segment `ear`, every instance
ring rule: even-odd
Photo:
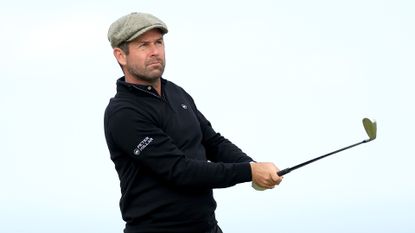
[[[119,64],[124,65],[122,66],[126,65],[126,54],[119,48],[114,48],[113,51],[113,53]]]

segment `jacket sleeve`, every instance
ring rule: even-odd
[[[111,139],[118,148],[126,155],[137,161],[139,165],[143,167],[155,176],[174,185],[178,186],[212,188],[222,188],[232,186],[238,183],[251,181],[251,172],[249,163],[239,163],[243,161],[232,163],[213,163],[206,161],[190,159],[186,158],[183,152],[175,145],[173,141],[153,120],[149,119],[132,109],[120,109],[108,119],[108,131]],[[215,141],[215,138],[210,139]],[[213,143],[209,140],[208,143]]]
[[[253,160],[252,158],[246,155],[243,151],[230,141],[215,131],[212,127],[210,123],[204,116],[201,112],[197,111],[197,114],[200,122],[203,135],[203,143],[206,149],[207,153],[208,159],[214,162],[235,163],[252,162]]]
[[[254,161],[251,157],[247,156],[243,151],[230,141],[218,133],[212,128],[211,124],[205,117],[198,109],[193,99],[190,95],[186,93],[196,111],[197,116],[199,120],[203,136],[203,143],[207,152],[207,156],[209,160],[213,162],[234,163],[248,163]]]

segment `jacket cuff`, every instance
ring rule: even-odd
[[[237,182],[240,183],[244,182],[248,182],[252,181],[252,174],[250,162],[245,162],[247,163],[240,163],[236,164],[237,172],[239,181]]]

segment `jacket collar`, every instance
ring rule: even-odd
[[[138,93],[143,93],[150,94],[157,97],[160,97],[155,89],[150,85],[145,85],[135,84],[129,83],[125,81],[125,75],[117,80],[117,92],[124,92],[126,91]],[[166,83],[167,83],[167,80],[161,77],[161,87],[162,93],[164,92],[164,88]]]

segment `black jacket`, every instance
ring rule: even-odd
[[[117,93],[106,108],[104,122],[105,134],[111,157],[119,176],[122,196],[120,202],[121,213],[126,223],[125,232],[202,232],[213,226],[216,222],[214,215],[216,204],[212,194],[212,188],[223,188],[251,180],[251,172],[249,162],[253,160],[245,154],[237,147],[218,133],[214,131],[206,118],[198,111],[192,98],[182,88],[162,78],[162,95],[160,96],[149,86],[135,85],[127,83],[122,78],[117,81]]]

